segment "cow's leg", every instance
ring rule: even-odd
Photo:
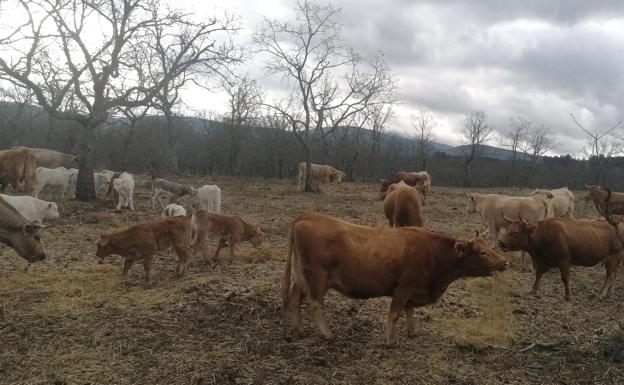
[[[541,264],[539,263],[535,263],[535,279],[531,292],[536,295],[538,292],[542,276],[548,269]]]
[[[222,248],[226,246],[226,242],[225,238],[219,238],[218,245],[214,255],[213,256],[213,260],[216,260]],[[230,247],[232,246],[230,245],[229,245]]]
[[[408,336],[413,337],[416,333],[416,327],[413,315],[414,315],[414,306],[409,301],[405,306],[406,319]]]
[[[125,281],[127,277],[127,275],[131,267],[134,262],[134,259],[125,259],[122,274],[122,280]]]
[[[387,346],[392,345],[394,333],[395,325],[400,316],[401,312],[404,308],[412,294],[412,290],[408,288],[402,287],[395,291],[393,298],[391,302],[390,309],[387,322],[386,331],[385,342]]]
[[[319,270],[312,272],[312,276],[316,278],[312,280],[307,279],[307,276],[302,278],[307,280],[309,286],[308,290],[309,290],[307,298],[309,307],[313,321],[317,324],[319,331],[324,338],[328,339],[332,339],[332,334],[322,312],[323,299],[328,289],[328,278],[326,274],[322,269],[317,269]]]
[[[606,275],[604,284],[601,290],[599,296],[601,299],[612,295],[613,290],[614,290],[617,273],[620,262],[619,256],[611,256],[605,261]]]
[[[183,241],[178,240],[174,243],[173,248],[178,256],[179,259],[176,271],[176,277],[182,277],[185,273],[187,269],[190,262],[190,257],[192,253],[191,248]],[[171,248],[170,253],[171,255]]]
[[[231,261],[233,261],[235,257],[235,248],[236,244],[233,238],[233,237],[230,236],[227,241],[228,243],[229,252]]]
[[[559,268],[561,276],[561,278],[563,282],[565,290],[565,294],[564,298],[567,302],[571,300],[571,293],[569,279],[569,271],[570,269],[569,262],[565,261],[559,263]]]
[[[522,250],[521,253],[521,264],[522,264],[521,268],[523,272],[527,271],[530,272],[535,268],[534,263],[532,259],[526,251]],[[529,265],[527,265],[526,261],[528,260],[532,263]]]
[[[144,254],[143,257],[143,261],[145,272],[145,280],[146,284],[150,284],[151,282],[151,276],[155,258],[153,253],[148,253],[150,254]]]
[[[292,285],[289,291],[288,298],[284,311],[285,319],[293,328],[293,329],[299,333],[303,331],[303,325],[301,313],[301,305],[303,294],[296,282],[292,284]]]
[[[133,197],[134,196],[130,195],[129,200],[129,206],[132,211],[134,211]]]

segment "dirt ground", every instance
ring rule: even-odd
[[[155,284],[145,288],[142,265],[133,266],[127,283],[120,282],[121,258],[114,257],[99,265],[94,256],[98,236],[160,215],[150,208],[148,179],[139,177],[135,197],[136,211],[114,212],[112,202],[60,202],[61,221],[46,231],[45,244],[51,258],[30,266],[10,249],[0,247],[0,302],[5,310],[0,322],[0,384],[458,384],[624,384],[624,286],[620,283],[613,298],[601,302],[595,296],[604,278],[604,268],[572,268],[573,301],[565,302],[558,270],[545,275],[540,296],[529,295],[533,274],[520,271],[519,256],[510,254],[512,268],[494,278],[467,279],[453,283],[439,303],[416,311],[419,334],[408,339],[403,318],[397,326],[398,344],[393,348],[384,347],[383,332],[390,300],[385,298],[357,302],[333,293],[326,298],[326,315],[336,337],[333,341],[323,341],[304,308],[305,334],[297,337],[281,325],[279,285],[287,246],[285,236],[291,220],[305,210],[317,210],[357,223],[385,227],[381,201],[375,199],[377,185],[348,183],[327,188],[323,194],[298,194],[292,182],[225,178],[180,180],[196,186],[216,182],[223,190],[223,212],[239,214],[260,225],[267,237],[262,252],[244,244],[233,261],[225,251],[218,263],[206,263],[196,258],[184,279],[174,278],[175,260],[162,253],[155,268]],[[466,189],[434,187],[423,214],[428,227],[465,239],[480,225],[477,216],[466,214]],[[577,194],[577,216],[594,216],[593,209],[582,204]],[[526,194],[523,190],[474,189],[480,191]],[[196,207],[194,199],[184,197],[182,204]],[[206,253],[211,254],[216,244],[209,243]]]

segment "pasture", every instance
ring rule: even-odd
[[[261,226],[266,237],[263,251],[254,250],[249,244],[240,244],[235,261],[223,252],[218,262],[203,261],[198,254],[183,279],[174,278],[175,259],[161,252],[154,270],[154,283],[145,288],[142,264],[134,264],[127,283],[120,282],[122,258],[114,257],[99,265],[94,255],[98,236],[161,215],[151,209],[148,178],[138,176],[135,194],[136,211],[114,212],[114,202],[59,202],[61,221],[46,231],[44,243],[51,257],[30,267],[10,249],[2,247],[0,261],[0,384],[415,384],[624,384],[624,283],[620,281],[613,298],[601,302],[595,298],[604,278],[604,267],[572,268],[573,301],[563,302],[563,288],[557,269],[545,275],[539,297],[528,294],[534,274],[520,271],[520,256],[509,254],[511,269],[494,277],[454,282],[438,304],[415,310],[419,334],[408,339],[403,317],[397,325],[398,345],[392,349],[384,346],[383,333],[390,301],[386,298],[363,301],[349,300],[333,292],[326,298],[325,313],[336,339],[323,341],[304,308],[305,332],[299,337],[281,325],[279,287],[287,249],[286,234],[292,219],[305,210],[315,210],[365,225],[387,226],[380,201],[376,199],[378,184],[347,183],[326,187],[323,194],[299,194],[293,182],[228,178],[175,180],[198,187],[206,183],[217,183],[223,190],[223,212],[238,214]],[[424,209],[425,226],[465,239],[479,226],[478,215],[467,215],[465,189],[437,187],[435,182]],[[585,205],[577,192],[576,217],[594,216],[594,208]],[[473,189],[477,191],[526,195],[528,190]],[[180,204],[197,209],[196,198],[184,197]],[[209,241],[205,255],[211,256],[217,241]]]

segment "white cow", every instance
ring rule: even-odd
[[[186,210],[183,206],[173,203],[165,207],[162,213],[162,217],[186,216],[187,214]]]
[[[73,177],[73,173],[67,169],[63,167],[52,169],[42,167],[38,167],[36,173],[36,183],[35,194],[34,196],[38,198],[45,187],[60,187],[61,191],[61,199],[65,199],[66,194],[71,197],[71,186]]]
[[[42,200],[28,196],[12,196],[0,194],[0,198],[10,205],[28,221],[31,222],[47,220],[56,220],[59,216],[58,207],[56,203]]]
[[[98,199],[103,199],[106,197],[111,180],[112,176],[106,173],[100,172],[94,172],[94,183],[95,187],[96,195]]]
[[[574,217],[574,207],[575,203],[574,194],[566,187],[562,187],[562,188],[550,190],[535,189],[532,195],[539,195],[546,196],[549,194],[553,195],[552,201],[553,211],[555,217]]]
[[[122,208],[129,208],[130,210],[134,210],[133,195],[135,183],[133,175],[124,171],[119,177],[113,180],[113,188],[115,192],[117,192],[118,197],[118,201],[116,209],[119,210]]]
[[[220,213],[221,207],[221,189],[216,185],[205,185],[198,189],[197,190],[197,194],[199,202],[200,209],[204,209],[213,212]]]

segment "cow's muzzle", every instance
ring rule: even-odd
[[[501,241],[499,239],[498,243],[498,247],[502,250],[500,251],[506,252],[510,251],[510,248],[505,244]]]

